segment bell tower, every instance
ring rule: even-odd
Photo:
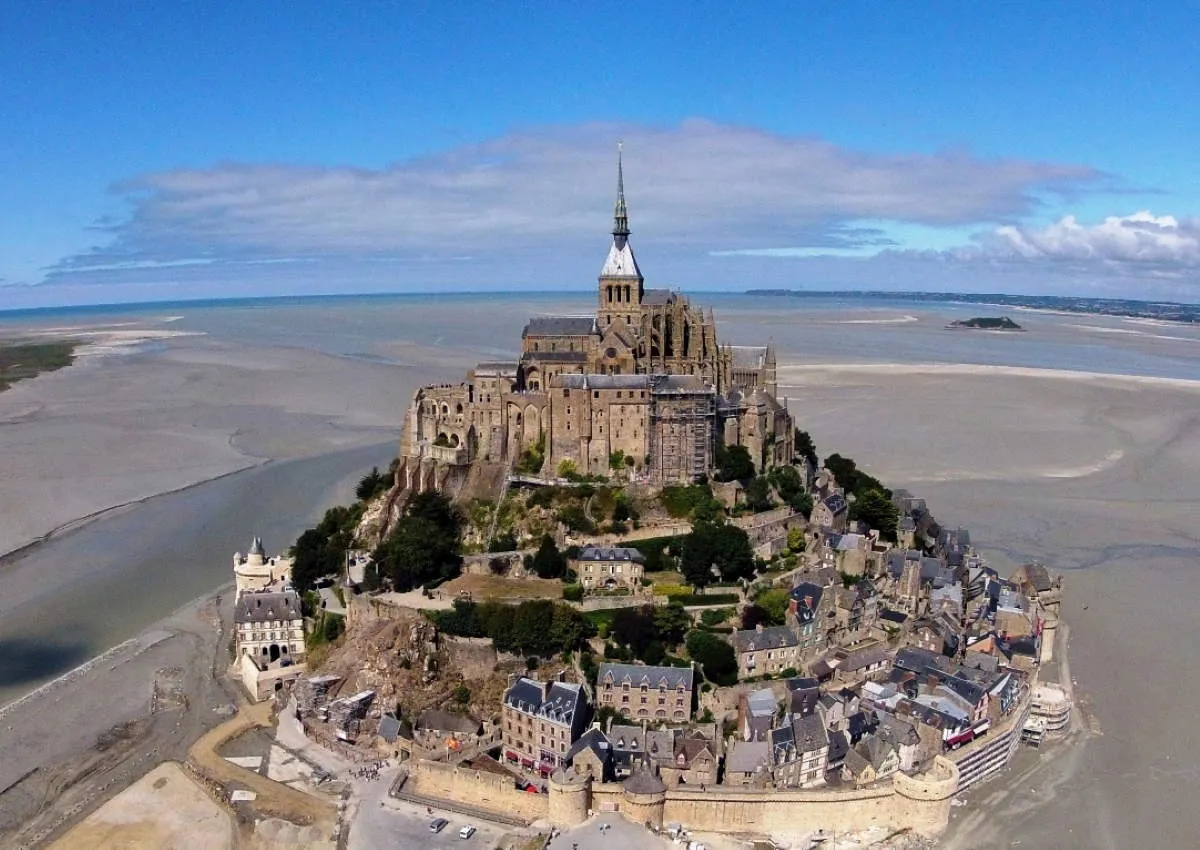
[[[598,299],[599,303],[598,321],[602,329],[611,324],[615,318],[622,318],[631,327],[637,327],[639,322],[644,281],[630,245],[627,207],[624,193],[623,174],[622,145],[618,142],[618,157],[617,196],[615,204],[611,246],[599,277]]]

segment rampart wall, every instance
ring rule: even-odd
[[[590,812],[617,812],[633,822],[658,827],[674,821],[692,830],[744,834],[791,834],[821,830],[863,831],[876,826],[891,830],[909,829],[923,836],[936,836],[948,823],[951,799],[959,782],[958,770],[952,761],[938,756],[928,772],[915,776],[896,774],[891,781],[867,789],[767,790],[718,786],[703,789],[682,787],[647,793],[634,793],[619,783],[598,783],[572,776],[552,776],[548,794],[530,794],[516,790],[512,778],[439,764],[414,762],[410,782],[417,793],[446,797],[494,811],[531,818],[547,817],[557,826],[565,829],[583,822]]]
[[[518,790],[512,777],[435,762],[415,760],[411,763],[407,790],[429,797],[450,799],[507,815],[514,815],[530,820],[547,818],[549,814],[549,795]]]

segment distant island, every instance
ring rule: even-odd
[[[949,329],[973,329],[997,331],[1024,331],[1025,329],[1008,317],[974,317],[969,319],[952,321],[945,326]]]
[[[820,298],[852,296],[856,298],[979,304],[1006,307],[1117,316],[1128,318],[1140,318],[1187,323],[1200,323],[1200,305],[1169,302],[1153,302],[1125,299],[1113,299],[1067,296],[912,292],[852,291],[828,291],[777,289],[749,289],[745,295],[805,298]]]

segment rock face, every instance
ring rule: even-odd
[[[497,653],[490,640],[441,635],[434,624],[417,610],[390,604],[378,597],[358,596],[350,598],[347,613],[347,630],[338,647],[332,651],[319,673],[341,676],[345,681],[340,689],[343,695],[369,689],[377,692],[376,704],[389,711],[398,706],[405,717],[414,717],[428,708],[463,707],[453,696],[460,685],[471,691],[467,708],[478,717],[487,718],[496,710],[511,673],[524,672],[523,659]]]

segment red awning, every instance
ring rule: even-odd
[[[535,765],[533,759],[521,758],[521,763],[524,767],[531,768]]]
[[[552,765],[542,764],[538,768],[540,773],[544,775],[551,773],[554,769]]]
[[[505,753],[506,758],[511,761],[518,761],[519,758],[516,752],[510,750]]]

